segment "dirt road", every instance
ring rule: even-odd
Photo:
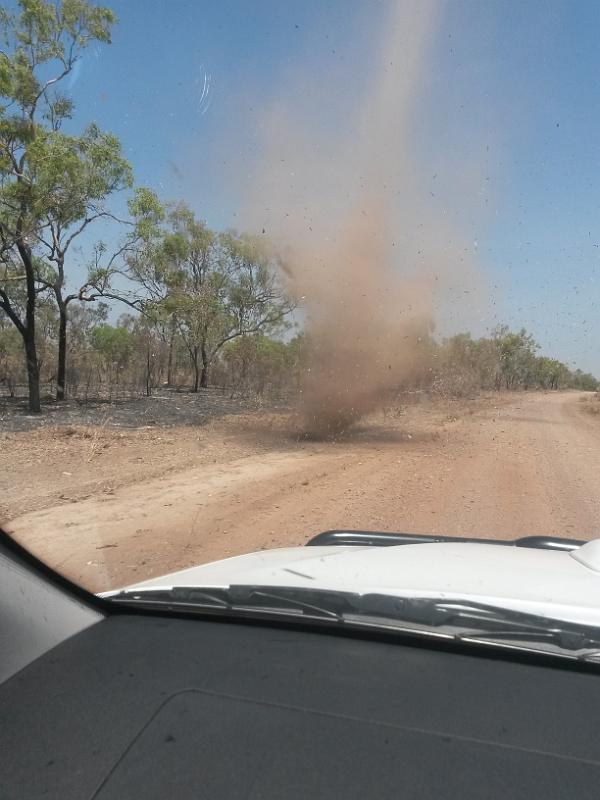
[[[583,411],[578,393],[527,393],[500,404],[492,400],[457,419],[412,418],[367,425],[337,443],[294,442],[279,433],[262,429],[259,452],[246,448],[241,456],[191,467],[101,493],[76,502],[65,502],[12,519],[7,528],[64,573],[97,591],[186,566],[262,548],[302,544],[315,533],[332,528],[392,530],[502,538],[538,534],[592,538],[600,535],[600,419]]]

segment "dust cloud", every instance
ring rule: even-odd
[[[347,104],[344,124],[328,116],[328,105],[338,89],[337,76],[323,76],[320,86],[312,90],[309,109],[302,101],[302,92],[292,92],[274,105],[263,122],[264,144],[248,204],[252,225],[267,234],[278,249],[291,293],[296,297],[309,342],[310,358],[301,390],[306,432],[316,436],[333,436],[376,407],[393,389],[426,367],[424,343],[433,328],[436,299],[446,276],[457,274],[457,253],[465,250],[441,213],[432,210],[414,137],[413,115],[423,92],[431,50],[441,13],[439,3],[422,1],[394,3],[381,41],[373,48],[378,57],[359,91]]]

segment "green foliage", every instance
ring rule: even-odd
[[[132,332],[122,325],[115,326],[105,323],[103,323],[91,329],[89,337],[90,343],[93,349],[108,363],[121,367],[126,364],[131,354],[133,347],[133,336]]]
[[[5,45],[0,71],[0,92],[4,101],[2,120],[4,137],[15,143],[24,144],[35,139],[39,126],[35,119],[40,115],[55,130],[62,120],[71,116],[73,111],[72,102],[57,90],[59,82],[71,72],[86,47],[93,41],[110,43],[112,26],[116,18],[110,9],[92,5],[84,0],[64,0],[54,3],[43,0],[20,0],[18,13],[11,13],[3,8],[0,14],[0,35]],[[3,154],[8,157],[7,163],[12,163],[11,150],[6,148]],[[10,116],[6,113],[9,107],[16,112]]]
[[[145,187],[137,187],[133,196],[128,202],[129,212],[134,222],[134,240],[140,242],[142,247],[148,247],[160,237],[161,226],[165,218],[165,210],[157,195],[151,190]]]
[[[130,204],[130,210],[134,214],[135,246],[128,256],[128,275],[142,292],[140,303],[143,313],[162,329],[162,336],[166,338],[167,330],[175,330],[185,345],[195,373],[194,386],[206,385],[209,368],[224,345],[235,338],[260,333],[273,334],[284,329],[293,305],[279,286],[274,262],[265,244],[258,238],[231,232],[219,235],[212,231],[184,204],[164,207],[152,192],[143,188],[137,192]]]
[[[523,328],[518,332],[512,332],[505,326],[500,326],[493,331],[492,338],[498,350],[500,366],[500,379],[506,388],[510,389],[522,385],[526,388],[534,379],[536,352],[539,347],[531,335]]]
[[[574,388],[586,391],[600,391],[600,382],[591,374],[582,372],[580,369],[576,369],[574,373],[571,374],[569,384]]]
[[[524,328],[515,333],[506,326],[500,326],[493,330],[490,338],[473,339],[469,333],[460,333],[444,341],[435,354],[435,372],[434,385],[447,394],[462,394],[475,392],[481,389],[543,389],[552,390],[569,387],[595,391],[599,384],[594,377],[579,370],[571,372],[568,366],[556,359],[537,355],[540,346]]]
[[[217,375],[233,394],[264,396],[281,396],[290,391],[298,391],[303,373],[307,366],[308,353],[304,334],[287,341],[272,338],[260,333],[249,336],[243,336],[230,341],[223,347]]]

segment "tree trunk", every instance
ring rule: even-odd
[[[168,356],[167,371],[167,386],[170,387],[172,386],[172,377],[173,361],[174,345],[176,329],[176,323],[175,316],[173,316],[171,326],[169,342]]]
[[[58,352],[57,381],[56,397],[57,401],[64,400],[66,395],[66,368],[67,346],[67,305],[62,302],[59,306]]]
[[[151,378],[152,368],[151,353],[150,346],[148,343],[147,347],[146,370],[146,396],[150,398],[152,391],[152,382]]]
[[[34,332],[28,328],[25,332],[23,337],[26,356],[28,381],[28,408],[31,413],[41,413],[39,375],[39,366],[37,356],[37,351]]]
[[[167,369],[166,383],[168,387],[172,387],[172,375],[173,353],[173,337],[171,337],[169,344],[168,356]]]
[[[210,365],[206,348],[204,342],[201,346],[202,366],[200,381],[200,385],[203,389],[208,387],[208,373]]]
[[[198,348],[194,346],[192,354],[192,363],[194,371],[194,383],[192,391],[196,394],[199,390],[200,380],[200,373],[198,359]]]
[[[20,237],[17,241],[17,247],[25,269],[27,293],[25,323],[21,330],[24,343],[27,366],[29,398],[28,402],[29,412],[36,413],[41,413],[40,394],[39,365],[35,335],[36,311],[36,303],[37,299],[35,283],[35,276],[32,257],[30,248]]]

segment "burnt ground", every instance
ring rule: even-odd
[[[25,432],[42,427],[97,426],[113,428],[139,428],[153,426],[169,428],[183,426],[200,426],[210,420],[229,415],[253,412],[267,408],[273,412],[286,409],[285,403],[261,403],[255,400],[231,397],[229,392],[218,388],[207,388],[195,393],[170,389],[155,390],[152,396],[126,397],[110,401],[102,399],[56,401],[47,397],[43,403],[43,413],[39,415],[28,413],[26,399],[0,396],[0,432]]]

